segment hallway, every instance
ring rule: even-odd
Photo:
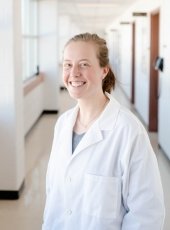
[[[25,140],[26,156],[26,175],[25,186],[23,191],[19,200],[8,201],[4,200],[0,200],[0,229],[3,230],[40,230],[41,228],[43,212],[45,200],[45,179],[46,169],[52,143],[53,133],[54,126],[58,116],[54,115],[50,115],[44,114],[38,121],[30,131],[27,135]],[[170,175],[170,163],[165,156],[158,147],[157,142],[157,133],[150,133],[151,141],[158,159],[162,180],[165,195],[166,215],[165,225],[163,230],[169,230],[170,222],[170,197],[169,199],[170,180],[168,179]],[[67,109],[73,106],[76,103],[71,99],[66,91],[62,91],[60,94],[60,113],[62,113]],[[135,112],[133,108],[119,88],[117,88],[113,94],[120,102]]]

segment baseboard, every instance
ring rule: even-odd
[[[67,91],[67,88],[64,86],[60,86],[60,91]]]
[[[15,191],[11,190],[0,190],[0,200],[15,200],[19,199],[20,196],[22,191],[23,191],[24,185],[25,184],[23,180],[23,182],[22,185],[21,185],[19,190],[13,190]]]
[[[58,114],[60,112],[57,110],[43,110],[42,114]]]
[[[169,162],[170,160],[170,158],[163,148],[160,144],[159,142],[158,145],[158,146],[164,155],[167,159]]]

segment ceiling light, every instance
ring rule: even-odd
[[[109,7],[109,8],[112,7],[117,7],[118,4],[110,3],[106,4],[108,3],[78,3],[77,6],[80,7],[93,7],[91,8],[95,7],[94,8]]]

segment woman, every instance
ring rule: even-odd
[[[64,49],[63,68],[63,81],[68,90],[70,96],[77,100],[77,106],[63,114],[58,120],[56,125],[52,149],[47,172],[47,182],[46,186],[47,194],[46,206],[45,206],[43,230],[150,230],[159,230],[163,228],[164,210],[163,193],[156,158],[149,141],[148,135],[139,120],[129,111],[121,106],[113,97],[110,93],[115,84],[115,77],[109,65],[108,50],[105,40],[94,34],[85,33],[77,35],[68,41]]]

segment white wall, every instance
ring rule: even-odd
[[[43,1],[39,1],[39,53],[40,67],[40,71],[44,72],[45,76],[44,95],[44,109],[47,110],[58,110],[58,103],[59,81],[59,69],[58,65],[59,61],[58,30],[58,5],[57,1],[53,0],[50,1],[46,0],[41,0]]]
[[[63,50],[64,46],[71,36],[71,24],[70,17],[66,15],[60,15],[59,20],[59,56],[60,56],[59,60],[60,64],[62,62],[62,58]]]
[[[20,0],[10,1],[12,0],[1,0],[0,3],[0,75],[1,79],[0,92],[0,190],[19,190],[22,183],[23,183],[25,175],[24,150],[24,143],[23,120],[23,94],[22,90],[21,49],[21,21],[20,14],[21,4]]]
[[[149,121],[149,87],[150,65],[150,19],[149,12],[157,9],[160,5],[160,0],[142,0],[138,1],[125,12],[126,13],[112,23],[108,28],[108,30],[114,30],[115,28],[117,34],[123,35],[117,41],[117,46],[119,49],[118,55],[119,57],[117,62],[116,60],[114,64],[116,67],[118,74],[116,75],[120,81],[124,83],[122,88],[129,99],[131,88],[130,83],[131,85],[131,64],[128,58],[128,53],[131,58],[131,41],[130,31],[127,27],[123,32],[120,23],[121,21],[130,22],[135,22],[136,26],[136,31],[135,35],[136,39],[135,54],[135,107],[140,115],[145,124],[148,125]],[[145,12],[149,14],[145,17],[132,17],[132,12],[136,11]]]
[[[136,57],[135,62],[135,85],[136,89],[135,94],[135,106],[143,120],[148,125],[149,89],[149,30],[149,21],[148,17],[140,17],[137,19],[135,19],[136,27],[136,45],[135,52],[136,50],[135,57]],[[112,43],[109,38],[109,48],[113,43],[112,53],[113,51],[112,58],[112,62],[113,70],[115,70],[116,76],[119,84],[124,91],[126,95],[130,100],[131,96],[131,91],[132,69],[132,24],[127,24],[121,25],[117,22],[111,26],[113,31],[109,33],[112,38],[113,36]],[[125,21],[130,22],[130,20],[135,21],[130,18],[129,20],[126,19]],[[120,19],[121,22],[125,20]]]
[[[44,82],[40,82],[42,83],[40,84],[26,95],[25,97],[24,95],[24,134],[26,135],[31,128],[34,124],[37,119],[39,118],[42,113],[44,109]]]
[[[121,42],[120,51],[120,62],[119,60],[120,68],[120,75],[119,77],[120,85],[123,89],[126,95],[130,100],[131,98],[131,88],[132,70],[132,25],[130,24],[121,25],[120,30],[120,34],[119,38]]]
[[[150,24],[149,17],[139,17],[136,21],[136,35],[135,33],[136,39],[136,46],[135,51],[136,49],[135,58],[136,56],[135,63],[135,107],[145,123],[147,126],[149,123],[149,89],[150,61],[150,48],[149,50],[150,44]]]
[[[24,110],[24,134],[26,135],[30,129],[35,123],[41,114],[44,110],[51,111],[55,111],[59,110],[58,94],[59,90],[59,54],[58,33],[59,29],[58,28],[58,13],[57,9],[58,5],[57,1],[53,0],[49,1],[47,0],[39,1],[38,7],[38,11],[39,19],[38,18],[39,25],[38,29],[39,37],[39,47],[38,45],[39,54],[40,72],[43,72],[44,76],[44,81],[26,95],[23,102]]]
[[[109,45],[111,48],[111,50],[116,53],[111,55],[112,60],[112,64],[116,70],[117,74],[118,80],[122,80],[122,70],[128,75],[130,74],[130,70],[128,66],[126,66],[126,57],[120,56],[120,47],[122,47],[122,51],[125,50],[126,45],[122,39],[120,39],[119,35],[121,30],[119,24],[123,17],[124,21],[135,21],[136,25],[136,55],[135,64],[136,62],[135,71],[135,84],[136,88],[135,95],[135,107],[147,126],[149,122],[149,93],[150,59],[150,12],[156,11],[160,8],[160,45],[159,43],[160,48],[159,52],[160,56],[164,58],[164,68],[163,72],[159,72],[159,104],[158,109],[159,113],[158,120],[158,140],[160,145],[170,159],[170,143],[169,139],[170,135],[170,102],[169,104],[170,96],[170,64],[169,66],[170,58],[170,33],[169,29],[170,21],[170,16],[169,12],[170,4],[169,0],[141,0],[133,6],[121,17],[108,27],[109,35]],[[139,8],[141,12],[147,12],[149,16],[145,17],[140,17],[132,18],[132,11],[139,11]],[[128,31],[127,33],[120,37],[124,37],[128,36]],[[113,43],[114,49],[112,46]],[[123,81],[125,80],[123,77]]]
[[[59,85],[61,86],[63,85],[62,74],[62,63],[63,53],[64,47],[66,43],[71,37],[80,32],[79,28],[72,22],[71,21],[69,16],[65,15],[60,15],[59,20],[59,34],[58,32],[59,39],[59,70]]]
[[[59,39],[58,34],[59,30],[58,25],[58,5],[57,1],[53,0],[49,1],[47,0],[39,1],[38,8],[38,13],[39,17],[38,19],[39,25],[38,29],[39,37],[39,47],[38,45],[39,53],[39,58],[40,70],[44,75],[44,82],[43,82],[27,94],[24,98],[24,133],[26,134],[34,124],[44,110],[51,111],[55,111],[59,110],[58,94],[59,92]]]
[[[169,0],[162,0],[162,5],[160,15],[160,56],[164,58],[164,68],[163,72],[159,72],[159,87],[160,85],[159,92],[160,95],[159,100],[159,110],[158,135],[159,143],[169,158],[170,160],[170,138],[169,140],[170,134],[170,33],[169,29],[170,21],[170,16],[169,12],[170,4]]]
[[[120,75],[120,65],[121,57],[120,59],[121,54],[120,50],[121,38],[120,31],[118,29],[114,29],[107,32],[107,43],[109,51],[109,58],[111,67],[115,75],[116,79],[118,79]]]

